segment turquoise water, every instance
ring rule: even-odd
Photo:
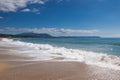
[[[77,49],[89,51],[100,53],[110,54],[120,56],[120,38],[19,38],[21,39],[16,39],[18,40],[26,42],[28,42],[40,44],[48,44],[58,47],[64,47],[68,48]]]
[[[30,57],[32,61],[48,60],[59,61],[75,61],[82,62],[86,64],[99,66],[100,67],[104,67],[112,69],[120,70],[120,39],[118,38],[21,38],[11,39],[3,38],[0,42],[0,46],[11,47],[16,48],[14,49],[9,50],[14,52],[13,53],[16,55],[20,55],[23,56]],[[56,60],[56,58],[60,58],[58,57],[62,58],[61,57],[65,59],[60,60]]]

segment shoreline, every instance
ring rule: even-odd
[[[13,62],[15,61],[9,61],[11,62],[6,62],[12,65],[14,65],[14,66],[8,69],[2,76],[1,78],[0,76],[0,80],[119,80],[120,78],[120,71],[116,71],[108,69],[98,67],[84,64],[85,63],[73,62],[59,62],[43,61],[36,61],[32,62],[30,61],[26,62],[22,61],[23,62],[19,61]]]
[[[112,80],[118,80],[120,79],[119,74],[120,76],[120,70],[115,70],[107,68],[99,67],[95,65],[89,65],[81,62],[75,61],[59,61],[61,60],[65,58],[63,57],[54,58],[53,60],[35,61],[30,61],[32,58],[27,57],[20,55],[14,55],[14,53],[18,54],[16,53],[18,52],[13,52],[10,50],[16,50],[20,48],[14,47],[4,47],[0,46],[0,65],[3,65],[2,72],[0,72],[2,75],[0,76],[0,80]],[[56,61],[57,59],[58,61]]]
[[[104,68],[92,65],[88,65],[81,62],[76,62],[72,61],[66,62],[62,61],[24,61],[24,59],[28,59],[19,56],[13,55],[7,55],[8,51],[4,50],[6,51],[1,50],[3,51],[0,50],[0,65],[3,65],[2,72],[0,72],[2,75],[0,76],[0,80],[119,80],[120,78],[120,71],[118,70],[113,70],[106,68]],[[12,59],[19,59],[16,61],[9,61]]]
[[[61,61],[73,61],[84,62],[84,63],[97,66],[102,67],[113,69],[120,70],[120,57],[119,57],[115,55],[111,55],[104,53],[99,53],[92,51],[88,51],[80,49],[74,49],[63,47],[58,47],[48,44],[43,44],[31,43],[18,40],[4,38],[0,43],[1,43],[1,47],[2,45],[4,49],[5,47],[7,51],[8,48],[8,52],[11,51],[12,51],[12,57],[14,53],[17,57],[20,57],[29,58],[29,60],[36,61],[52,60]],[[15,58],[12,60],[16,60]],[[28,59],[24,59],[24,60],[28,60]],[[19,60],[18,58],[17,60]]]

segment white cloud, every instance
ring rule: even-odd
[[[59,29],[59,32],[70,33],[94,33],[99,31],[97,30],[81,30],[77,29],[79,30],[70,29],[66,29],[62,28],[64,29]]]
[[[5,17],[0,16],[0,20],[4,18]]]
[[[39,9],[34,8],[30,11],[37,14],[41,14],[40,13]]]
[[[0,0],[0,11],[7,12],[16,12],[19,8],[23,8],[28,6],[26,5],[35,4],[43,4],[48,0]]]
[[[20,11],[22,12],[30,12],[31,10],[27,8],[22,10]]]
[[[34,8],[32,9],[26,8],[20,11],[23,12],[30,12],[38,14],[40,14],[40,13],[39,9]]]
[[[13,28],[7,27],[9,28],[0,28],[1,31],[14,31],[19,32],[17,31],[22,32],[28,32],[41,33],[46,33],[58,36],[82,36],[89,35],[87,36],[91,35],[94,35],[100,31],[98,30],[86,30],[76,29],[78,30],[72,29],[68,29],[60,28],[62,29],[54,28]]]
[[[18,9],[23,8],[27,8],[28,5],[35,4],[45,4],[45,2],[49,1],[53,1],[51,0],[0,0],[0,11],[7,12],[16,12]],[[71,0],[55,0],[56,2],[69,1]],[[21,10],[24,12],[29,12],[29,10],[27,9],[23,10],[25,9]],[[35,10],[31,10],[38,13],[38,14],[40,13],[36,10],[38,9]]]
[[[65,1],[67,1],[68,2],[72,0],[56,0],[58,4],[59,3]]]

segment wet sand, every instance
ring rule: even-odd
[[[92,66],[89,65],[89,66],[82,63],[74,62],[52,62],[46,61],[42,62],[38,61],[39,62],[34,61],[36,62],[10,62],[10,64],[15,65],[6,70],[5,73],[1,76],[0,80],[120,80],[120,71],[117,71],[103,68]]]
[[[87,65],[83,63],[77,62],[63,62],[47,61],[25,61],[21,60],[24,58],[12,55],[9,55],[5,54],[4,56],[5,51],[0,51],[0,61],[1,59],[0,66],[0,80],[120,80],[120,71],[118,70],[113,70],[105,68],[97,67],[98,66]],[[10,61],[14,59],[15,58],[20,59],[17,61]]]
[[[0,62],[0,77],[3,76],[4,73],[10,68],[10,64],[9,64],[5,62]]]

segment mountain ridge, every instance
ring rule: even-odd
[[[15,34],[6,34],[0,33],[0,37],[4,37],[8,38],[6,37],[10,38],[8,37],[13,38],[102,38],[98,36],[56,36],[58,37],[54,36],[50,35],[51,34],[43,33],[39,33],[27,32],[23,32],[25,33]]]

